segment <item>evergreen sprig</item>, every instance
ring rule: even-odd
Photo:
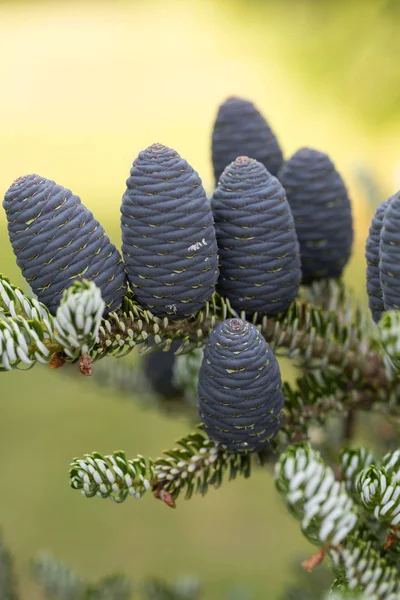
[[[55,336],[56,341],[62,346],[63,351],[69,358],[74,359],[78,358],[81,354],[87,354],[93,347],[98,337],[102,316],[105,309],[105,303],[102,298],[100,289],[92,282],[84,281],[80,282],[78,281],[65,291],[54,320]]]
[[[100,301],[94,284],[74,284],[66,292],[54,319],[44,305],[28,298],[5,278],[0,276],[3,288],[0,326],[2,331],[1,363],[2,369],[28,368],[39,362],[58,366],[67,361],[75,361],[87,352],[91,362],[109,355],[121,357],[138,345],[143,353],[158,350],[168,350],[176,339],[181,343],[175,354],[186,353],[204,346],[212,330],[227,317],[238,316],[227,300],[216,294],[198,314],[181,321],[170,321],[166,318],[160,319],[138,305],[129,294],[125,298],[122,308],[99,321]],[[339,374],[347,381],[347,391],[358,394],[357,405],[366,408],[376,404],[389,403],[390,409],[396,413],[400,390],[399,381],[390,374],[381,355],[376,339],[365,330],[358,310],[353,314],[348,307],[345,319],[338,308],[342,301],[347,305],[344,292],[340,294],[334,310],[315,306],[297,299],[285,314],[275,318],[259,317],[256,313],[250,317],[275,352],[298,360],[304,368]]]
[[[96,495],[102,498],[110,498],[118,503],[122,502],[130,495],[138,499],[151,487],[150,482],[153,477],[153,468],[151,461],[147,462],[142,456],[127,460],[124,452],[120,451],[111,455],[103,456],[98,453],[88,454],[82,459],[77,458],[72,462],[70,471],[71,485],[74,489],[81,490],[86,497],[92,497]]]
[[[381,554],[375,550],[372,544],[353,535],[348,537],[343,545],[330,549],[329,553],[337,569],[342,581],[341,590],[350,592],[354,594],[361,594],[361,598],[372,600],[400,600],[400,582],[398,570],[389,564]]]
[[[396,528],[400,523],[400,451],[388,452],[384,457],[380,466],[377,463],[369,465],[360,472],[357,478],[355,486],[360,501],[367,510],[379,521],[387,523]]]
[[[88,454],[82,459],[74,459],[70,472],[71,488],[81,490],[86,497],[98,496],[102,498],[109,498],[122,503],[129,495],[140,499],[147,490],[152,489],[156,496],[168,500],[172,505],[182,492],[187,500],[195,493],[205,494],[210,486],[219,487],[226,476],[230,481],[238,476],[250,477],[252,462],[252,455],[228,452],[224,446],[209,439],[200,427],[196,431],[178,440],[175,448],[164,451],[162,456],[154,460],[146,460],[141,456],[128,460],[123,452],[116,452],[105,457],[98,453]],[[267,457],[265,453],[257,453],[259,464],[264,464]]]
[[[350,449],[344,449],[341,453],[341,458],[340,462],[341,470],[341,474],[348,492],[356,501],[360,498],[357,492],[357,481],[360,474],[363,470],[368,468],[371,464],[377,464],[377,460],[372,451],[362,448]]]
[[[14,569],[13,558],[5,546],[1,538],[0,539],[0,598],[3,600],[19,600],[19,595],[17,589],[17,583]]]
[[[353,501],[347,492],[344,484],[337,481],[334,472],[330,467],[325,465],[318,452],[314,451],[309,445],[294,445],[282,454],[275,470],[275,481],[277,489],[284,498],[292,515],[301,522],[301,527],[304,534],[312,543],[319,545],[331,545],[335,546],[341,543],[357,525],[358,517]]]
[[[65,600],[86,600],[86,586],[84,581],[77,574],[64,564],[56,560],[51,555],[43,553],[38,556],[32,563],[32,572],[36,580],[43,588],[47,598]]]
[[[43,553],[39,555],[32,563],[32,572],[35,579],[42,587],[47,598],[51,600],[130,600],[132,592],[132,586],[130,582],[126,577],[118,575],[106,576],[96,583],[89,583],[79,576],[65,564],[55,559],[52,555]]]

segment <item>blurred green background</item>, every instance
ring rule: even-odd
[[[377,177],[381,199],[400,188],[400,71],[399,2],[394,1],[216,1],[99,1],[0,2],[0,188],[4,192],[16,177],[34,171],[74,190],[105,226],[114,242],[119,245],[119,205],[132,161],[139,151],[157,140],[176,149],[199,171],[207,188],[211,192],[210,134],[218,104],[230,94],[241,95],[253,100],[270,120],[287,156],[300,146],[309,145],[328,152],[345,176],[352,195],[356,225],[355,252],[345,278],[364,295],[364,243],[373,208],[357,175],[361,168]],[[164,416],[115,394],[94,387],[88,378],[71,378],[39,366],[29,373],[9,373],[1,375],[0,426],[0,527],[16,558],[24,599],[37,600],[41,594],[29,575],[29,559],[41,549],[51,551],[86,577],[95,579],[109,572],[122,571],[138,581],[151,574],[171,580],[183,573],[196,573],[204,580],[207,599],[222,598],[232,583],[252,585],[257,597],[276,598],[290,578],[293,558],[309,556],[313,549],[304,541],[275,494],[270,476],[261,470],[248,481],[238,480],[191,502],[180,501],[176,512],[149,497],[139,502],[131,500],[122,505],[96,499],[87,500],[69,488],[68,465],[72,458],[94,450],[106,453],[122,448],[131,456],[139,452],[153,457],[189,428],[184,418]],[[0,213],[0,269],[16,283],[22,283],[7,236],[5,217]]]

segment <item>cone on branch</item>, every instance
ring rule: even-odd
[[[218,285],[220,293],[229,299],[233,308],[238,311],[244,310],[248,314],[260,313],[271,316],[285,311],[297,295],[301,277],[299,246],[292,214],[283,187],[275,177],[270,174],[262,164],[248,157],[239,157],[224,170],[212,199],[220,261],[220,277]]]
[[[212,136],[212,159],[215,179],[217,183],[225,168],[238,157],[245,155],[255,159],[263,164],[271,174],[276,175],[283,163],[283,154],[277,139],[274,133],[263,116],[252,102],[238,97],[229,97],[220,107],[214,124]]]
[[[383,217],[383,223],[380,240],[380,258],[379,267],[381,284],[383,296],[384,310],[400,310],[400,191],[390,198],[389,203]]]
[[[316,280],[330,278],[339,278],[351,255],[353,239],[353,230],[351,204],[345,184],[328,155],[310,148],[301,148],[285,163],[279,173],[278,177],[286,191],[287,196],[293,215],[300,247],[303,278],[303,283],[307,285]]]
[[[369,229],[369,234],[366,243],[366,256],[367,268],[366,272],[368,300],[373,319],[377,323],[380,319],[385,309],[384,305],[379,266],[380,256],[380,241],[384,215],[391,202],[392,198],[381,203],[377,208]]]
[[[159,144],[154,144],[141,152],[133,164],[121,206],[122,248],[130,285],[139,303],[157,316],[173,319],[185,318],[202,309],[213,293],[218,276],[218,265],[217,246],[213,218],[209,202],[199,176],[193,169],[176,151]]]
[[[239,319],[228,319],[214,330],[205,348],[203,360],[199,373],[198,388],[198,399],[199,413],[206,432],[212,439],[224,445],[230,451],[240,453],[258,452],[269,445],[280,429],[284,402],[279,366],[273,353],[256,327],[250,323]]]
[[[92,281],[99,287],[106,306],[106,313],[114,310],[120,306],[126,291],[126,278],[120,254],[111,242],[102,227],[92,214],[71,191],[45,178],[34,174],[21,177],[14,182],[5,194],[3,205],[7,216],[9,237],[19,266],[25,278],[40,301],[46,305],[53,315],[56,311],[64,292],[74,281],[84,279]]]

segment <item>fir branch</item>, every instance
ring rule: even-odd
[[[19,595],[17,591],[17,584],[14,570],[14,566],[12,557],[3,543],[0,538],[0,596],[1,600],[19,600]]]
[[[51,352],[49,348],[49,344],[52,334],[47,332],[43,327],[41,322],[34,319],[27,320],[23,316],[9,317],[0,318],[0,371],[8,371],[14,369],[24,370],[29,369],[34,366],[37,362],[45,364],[51,361]]]
[[[130,600],[132,593],[132,586],[130,582],[126,577],[118,575],[104,577],[100,582],[92,586],[90,586],[87,592],[87,600]]]
[[[201,588],[200,583],[197,578],[187,577],[179,580],[174,584],[172,585],[158,579],[154,578],[146,582],[143,587],[143,596],[148,600],[197,600],[200,596]]]
[[[311,542],[318,545],[339,545],[357,525],[358,516],[352,500],[346,491],[344,484],[336,481],[333,470],[325,465],[319,454],[306,445],[297,445],[289,448],[286,452],[282,454],[275,470],[275,481],[277,489],[284,498],[292,515],[301,522],[302,531]]]
[[[369,451],[364,448],[357,449],[345,449],[341,452],[340,461],[341,475],[347,490],[354,500],[359,501],[359,496],[357,492],[357,481],[361,472],[373,464],[377,465],[377,460],[372,451]]]
[[[20,288],[10,283],[9,279],[0,273],[0,316],[14,317],[21,316],[28,320],[41,321],[49,333],[52,329],[52,318],[48,310],[44,305],[34,298],[27,297]]]
[[[111,354],[121,356],[131,351],[136,345],[140,345],[143,352],[169,348],[175,339],[181,342],[176,354],[202,347],[213,329],[228,316],[238,316],[227,300],[215,293],[203,310],[189,318],[181,321],[170,321],[156,317],[136,303],[132,296],[126,295],[121,309],[102,320],[99,327],[94,314],[87,318],[81,330],[83,316],[90,305],[83,301],[84,289],[78,289],[75,284],[67,290],[59,308],[59,316],[55,318],[62,331],[53,331],[54,325],[51,315],[44,306],[29,300],[3,277],[3,287],[7,292],[3,303],[8,308],[2,320],[10,331],[28,326],[17,321],[23,316],[16,314],[13,306],[26,307],[26,315],[31,303],[38,312],[39,320],[34,321],[36,335],[46,340],[46,346],[50,353],[46,358],[46,362],[61,354],[64,360],[75,360],[79,353],[83,355],[87,349],[93,361]],[[286,313],[275,318],[252,316],[251,321],[256,324],[273,350],[282,352],[292,358],[297,358],[309,368],[342,370],[352,389],[363,391],[365,407],[386,399],[391,393],[395,404],[400,393],[398,384],[390,379],[376,342],[364,326],[365,320],[357,311],[352,315],[347,315],[345,321],[333,310],[315,307],[297,299]],[[66,307],[71,301],[76,308],[79,297],[86,308],[72,316]],[[14,353],[20,348],[24,352],[22,337],[15,336]],[[89,321],[93,326],[88,340],[82,338]],[[15,363],[6,354],[5,363],[11,369]],[[93,296],[97,294],[95,286],[91,283]]]
[[[394,567],[390,566],[382,555],[374,549],[371,543],[358,538],[357,536],[349,536],[343,544],[329,550],[329,553],[336,567],[344,580],[344,591],[348,590],[353,593],[361,593],[363,597],[373,600],[400,600],[399,577],[398,570]]]
[[[309,424],[316,423],[322,425],[330,413],[341,413],[346,411],[346,407],[355,397],[355,391],[347,392],[346,383],[336,374],[330,372],[316,371],[304,375],[296,380],[295,387],[288,382],[283,382],[283,391],[285,398],[284,416],[282,430],[286,435],[289,441],[298,441],[307,439]]]
[[[273,350],[293,358],[298,358],[307,368],[334,369],[335,374],[341,370],[350,388],[360,392],[359,403],[366,408],[376,403],[391,400],[395,405],[400,394],[398,383],[390,379],[376,342],[359,323],[342,324],[338,316],[332,311],[316,308],[298,300],[294,302],[286,314],[276,318],[259,318],[256,313],[250,320],[256,324]],[[101,323],[98,341],[93,348],[92,356],[97,359],[111,353],[116,356],[124,355],[139,343],[145,351],[169,348],[174,340],[180,340],[181,345],[177,353],[186,352],[203,346],[212,330],[228,316],[238,316],[230,306],[228,301],[215,294],[204,310],[189,319],[170,322],[166,319],[161,320],[135,304],[131,298],[125,298],[124,312],[114,313]],[[241,313],[241,318],[247,317]]]
[[[129,495],[139,499],[151,487],[150,482],[153,478],[153,466],[151,461],[146,462],[142,456],[127,460],[124,452],[120,451],[106,457],[98,453],[88,454],[82,459],[75,458],[71,465],[70,475],[72,488],[81,490],[86,497],[92,497],[96,495],[102,498],[110,498],[118,503],[123,502]]]
[[[389,523],[392,527],[400,525],[400,489],[399,472],[389,472],[384,466],[378,467],[371,465],[360,473],[359,477],[356,484],[356,489],[359,494],[360,500],[368,511],[373,514],[377,520]]]
[[[62,348],[63,352],[71,359],[75,359],[84,354],[88,354],[94,345],[97,339],[100,327],[102,317],[105,307],[105,303],[102,298],[100,289],[92,282],[83,281],[81,282],[76,282],[64,292],[62,300],[57,310],[56,316],[54,320],[55,338]]]
[[[68,567],[62,563],[59,562],[50,555],[42,553],[32,563],[32,572],[36,580],[43,588],[47,597],[51,600],[86,600],[86,583]]]
[[[385,311],[383,314],[379,322],[379,334],[381,343],[386,355],[388,371],[397,374],[400,369],[400,311]]]
[[[74,459],[70,472],[71,488],[81,490],[86,497],[98,496],[102,498],[109,498],[122,503],[129,495],[140,499],[147,490],[152,489],[156,497],[163,499],[172,506],[182,492],[187,500],[195,493],[205,494],[210,486],[219,487],[226,476],[231,480],[239,476],[249,477],[251,472],[252,455],[231,453],[221,445],[209,439],[200,428],[194,432],[178,440],[175,448],[164,451],[163,455],[155,460],[146,460],[140,456],[128,461],[122,451],[104,457],[98,453],[85,455],[84,459]],[[267,457],[266,453],[260,453],[256,455],[260,464],[264,464]]]

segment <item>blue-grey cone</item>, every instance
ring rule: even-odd
[[[154,392],[165,399],[176,398],[180,393],[174,382],[174,365],[176,357],[174,352],[180,347],[180,342],[176,340],[168,351],[155,351],[143,357],[144,372],[149,383]]]
[[[200,417],[210,438],[227,446],[230,451],[243,453],[260,451],[269,445],[280,429],[284,402],[279,365],[272,351],[257,328],[250,323],[239,319],[230,319],[225,321],[213,331],[205,348],[203,361],[199,372],[198,389],[198,405]]]
[[[301,148],[283,166],[278,177],[286,191],[287,197],[293,214],[300,246],[303,280],[303,284],[309,284],[313,281],[328,278],[339,278],[351,255],[353,239],[353,230],[351,204],[345,184],[328,155],[310,148]]]
[[[383,294],[384,310],[400,310],[400,191],[389,199],[389,205],[386,210],[383,217],[383,223],[380,240],[380,261],[379,265],[381,285]]]
[[[276,137],[265,119],[252,102],[238,97],[230,97],[219,108],[212,134],[212,158],[215,180],[219,179],[226,166],[240,156],[248,156],[257,160],[263,164],[271,174],[276,175],[283,163],[283,154]]]
[[[381,203],[377,208],[369,229],[369,234],[366,243],[366,257],[367,267],[366,272],[368,300],[373,319],[376,323],[379,321],[385,309],[384,308],[383,294],[381,284],[379,266],[379,255],[381,231],[383,224],[383,217],[391,201],[391,197],[389,199]]]
[[[239,311],[244,310],[249,314],[260,313],[270,315],[274,315],[285,311],[297,295],[301,277],[300,252],[293,217],[282,185],[261,163],[247,157],[239,157],[226,168],[220,179],[211,202],[214,215],[220,261],[220,277],[218,287],[219,292],[230,300],[232,307]]]
[[[160,144],[155,144],[140,153],[133,164],[121,206],[122,249],[130,285],[140,303],[157,316],[175,319],[186,318],[202,309],[213,293],[218,277],[218,265],[217,246],[212,211],[200,178],[190,165],[175,151]]]
[[[106,313],[119,307],[126,291],[126,277],[121,256],[91,212],[81,203],[80,199],[69,190],[51,180],[32,174],[17,179],[6,192],[3,204],[7,216],[9,237],[19,266],[25,278],[38,298],[54,315],[65,290],[75,281],[83,278],[94,282],[100,289],[106,305]]]

